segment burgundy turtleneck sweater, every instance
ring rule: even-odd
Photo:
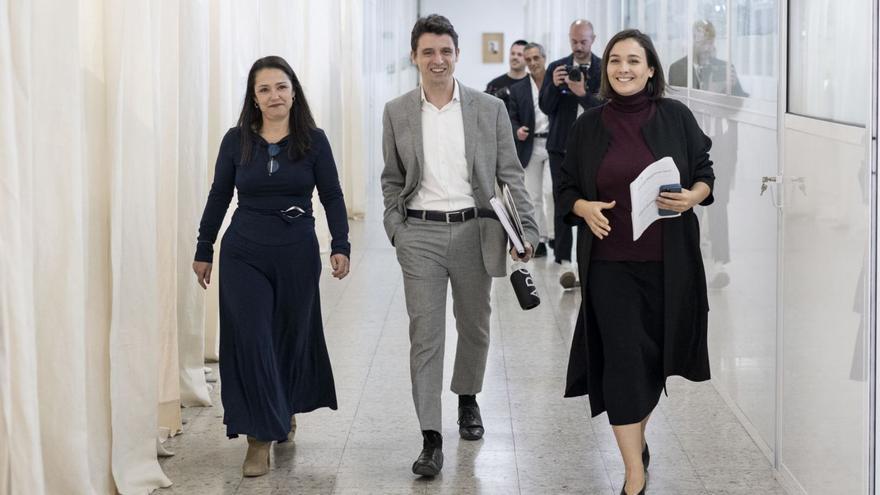
[[[645,168],[656,160],[641,132],[641,128],[653,115],[656,107],[644,90],[638,94],[627,96],[616,96],[602,109],[602,121],[610,135],[609,147],[599,167],[597,175],[598,200],[605,202],[616,201],[616,206],[609,210],[603,210],[603,214],[609,219],[611,230],[607,237],[593,242],[591,258],[595,260],[620,261],[663,261],[661,222],[654,222],[637,241],[632,241],[631,203],[629,185]]]

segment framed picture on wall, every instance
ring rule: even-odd
[[[504,63],[504,33],[482,33],[482,63]]]

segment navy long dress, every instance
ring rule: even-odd
[[[235,189],[238,194],[238,207],[223,238],[220,255],[220,355],[221,397],[225,411],[224,419],[230,439],[245,434],[262,441],[284,441],[290,429],[290,415],[323,407],[337,408],[334,381],[323,332],[318,284],[321,268],[318,243],[315,234],[311,200],[315,186],[326,212],[332,238],[332,253],[350,254],[346,208],[329,142],[321,129],[311,130],[311,149],[297,160],[288,159],[288,138],[279,142],[278,170],[269,174],[269,144],[255,132],[234,128],[227,132],[221,144],[210,194],[201,220],[195,260],[212,262],[214,243]],[[251,156],[247,163],[242,163],[242,131],[252,141]]]

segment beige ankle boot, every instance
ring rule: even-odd
[[[289,442],[293,442],[294,440],[295,435],[297,427],[296,420],[294,415],[291,416],[290,425],[290,431],[287,436],[288,443]]]
[[[255,477],[265,475],[269,470],[271,441],[267,442],[259,441],[249,436],[247,437],[248,447],[247,453],[243,466],[243,475],[247,477]]]

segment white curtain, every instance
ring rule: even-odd
[[[0,493],[145,493],[170,484],[156,461],[156,436],[180,432],[180,405],[211,405],[203,369],[205,357],[216,357],[216,270],[208,293],[197,287],[190,269],[199,217],[205,202],[220,138],[237,120],[249,66],[259,56],[274,54],[286,57],[303,82],[319,126],[328,131],[352,215],[365,211],[362,67],[363,10],[358,0],[308,1],[159,0],[144,2],[105,0],[0,0],[0,265]]]
[[[525,30],[528,40],[543,44],[548,54],[548,62],[567,56],[571,53],[568,35],[570,24],[576,19],[586,19],[592,22],[596,36],[592,51],[601,58],[607,40],[622,29],[621,20],[621,8],[624,1],[594,0],[526,0],[526,23]]]
[[[31,61],[29,56],[31,48],[29,33],[33,11],[30,4],[10,5],[4,0],[0,0],[0,105],[4,109],[0,114],[0,162],[3,168],[0,178],[0,297],[0,489],[8,493],[31,490],[40,493],[45,492],[37,389],[37,340],[35,335],[34,278],[33,268],[35,257],[32,251],[33,225],[32,198],[31,137],[29,100],[32,94],[30,72]]]
[[[380,181],[383,164],[382,149],[382,113],[386,102],[416,87],[418,76],[417,70],[410,60],[411,31],[418,15],[417,3],[409,0],[365,0],[363,7],[364,25],[372,27],[364,31],[362,42],[364,49],[364,76],[360,83],[366,96],[365,101],[367,106],[362,114],[366,141],[362,157],[365,167],[365,183],[370,202],[366,207],[370,219],[381,221],[383,208]]]
[[[575,20],[586,16],[586,0],[573,1],[567,0],[526,0],[526,20],[525,31],[528,40],[537,42],[543,45],[547,53],[547,64],[571,53],[568,37],[569,26]],[[593,20],[597,33],[601,27]]]

